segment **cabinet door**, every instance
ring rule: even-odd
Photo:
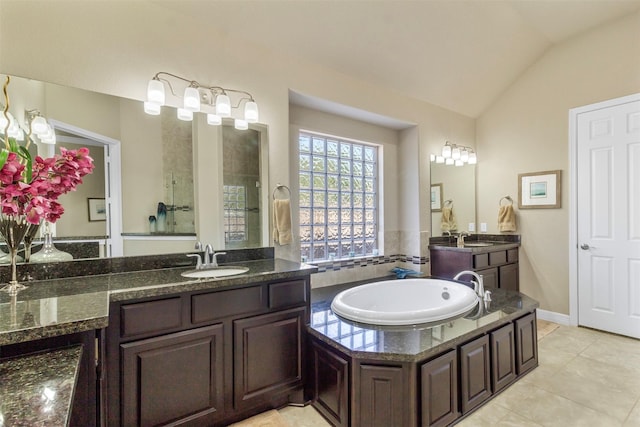
[[[497,289],[499,286],[498,267],[475,271],[483,277],[483,281],[484,289],[488,290],[493,289]]]
[[[399,366],[383,366],[363,364],[359,366],[359,386],[360,394],[359,405],[356,404],[354,410],[359,411],[359,425],[370,427],[383,427],[407,425],[405,421],[404,404],[403,369]]]
[[[499,329],[491,332],[491,342],[492,382],[494,394],[514,381],[516,377],[515,353],[514,325],[510,323]]]
[[[314,406],[336,427],[349,427],[349,398],[348,394],[349,386],[349,362],[337,354],[324,348],[314,342],[312,346],[311,364],[312,372],[312,390]]]
[[[223,401],[223,326],[221,324],[134,342],[121,345],[122,359],[122,404],[122,424],[128,426],[152,426],[190,421],[202,425],[212,423],[222,417]]]
[[[303,379],[304,318],[306,307],[292,309],[234,321],[234,408],[239,411],[268,403],[274,395],[282,394],[302,387]]]
[[[488,335],[484,335],[460,347],[460,366],[461,388],[461,405],[463,414],[468,412],[486,400],[491,396],[490,371],[490,362],[489,339]]]
[[[519,274],[518,263],[514,264],[510,264],[500,267],[499,272],[499,287],[502,289],[517,291],[519,290]]]
[[[458,395],[457,354],[456,350],[453,350],[437,358],[422,365],[421,370],[421,390],[420,403],[422,410],[422,419],[421,424],[423,427],[430,426],[443,426],[448,425],[452,422],[459,416],[458,407]]]
[[[516,364],[518,376],[532,369],[538,365],[537,337],[536,320],[535,312],[516,320]]]

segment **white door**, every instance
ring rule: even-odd
[[[578,323],[585,326],[633,337],[640,338],[640,96],[621,98],[616,106],[611,102],[595,105],[577,115],[577,213]]]

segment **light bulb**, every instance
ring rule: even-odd
[[[469,158],[469,152],[465,149],[464,148],[461,152],[461,154],[460,158],[463,162],[467,162]]]
[[[186,121],[192,121],[193,119],[193,112],[189,110],[182,108],[178,108],[177,111],[177,116],[179,120]]]
[[[443,156],[439,155],[437,157],[436,155],[436,160],[435,160],[437,164],[441,164],[445,163],[445,158]]]
[[[207,116],[207,123],[210,125],[215,125],[213,126],[221,125],[222,121],[222,118],[216,114],[208,113]]]
[[[200,95],[197,89],[193,87],[186,87],[184,94],[184,109],[194,112],[200,112]]]
[[[448,165],[453,165],[455,161],[453,158],[450,157],[445,159],[445,164]]]
[[[148,82],[147,97],[147,101],[155,103],[161,106],[165,104],[165,93],[164,84],[159,80],[153,79]]]
[[[34,134],[39,135],[47,131],[48,127],[47,123],[44,117],[40,116],[36,116],[32,121],[31,123],[31,127],[32,133],[36,133]]]
[[[470,164],[477,164],[477,160],[476,153],[472,151],[473,152],[469,153],[468,162]]]
[[[454,147],[452,150],[451,157],[455,160],[460,159],[461,153],[460,149],[458,147]]]
[[[159,115],[161,112],[161,106],[155,102],[145,101],[144,104],[144,112],[150,115]]]
[[[231,117],[231,105],[230,100],[228,96],[223,94],[221,94],[216,97],[215,106],[216,104],[216,114],[222,117]]]
[[[254,123],[258,122],[259,118],[259,114],[257,102],[250,101],[245,104],[244,119],[249,123]]]
[[[451,157],[452,149],[452,147],[447,143],[442,149],[442,155],[444,158],[448,158]]]
[[[246,120],[239,119],[235,119],[234,124],[235,129],[240,130],[247,130],[248,128],[248,124]]]

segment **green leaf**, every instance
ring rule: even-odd
[[[0,150],[0,168],[1,170],[4,166],[8,158],[9,152],[9,151],[4,148],[3,148],[1,149]]]
[[[18,146],[19,150],[18,154],[25,160],[25,168],[23,172],[24,176],[24,180],[28,185],[32,180],[32,158],[31,154],[28,149],[23,146]]]
[[[18,153],[19,149],[19,146],[15,138],[9,138],[9,142],[10,150],[11,152]]]

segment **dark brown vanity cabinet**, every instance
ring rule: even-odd
[[[498,323],[493,327],[468,336],[466,340],[452,348],[445,347],[441,352],[412,362],[404,361],[395,362],[388,357],[360,359],[357,353],[353,355],[325,342],[314,334],[310,334],[309,388],[314,407],[334,426],[340,427],[401,426],[448,426],[475,410],[537,365],[537,344],[535,332],[535,311],[518,318]]]
[[[420,405],[421,405],[422,418],[421,426],[426,427],[444,426],[448,425],[459,417],[458,394],[458,381],[457,354],[456,350],[451,350],[443,355],[423,364],[420,369],[421,389]]]
[[[498,249],[501,245],[496,245],[495,250],[487,251],[483,247],[483,252],[475,252],[471,250],[457,250],[453,248],[447,248],[441,249],[433,246],[430,250],[431,275],[435,277],[452,278],[462,270],[471,270],[483,276],[484,289],[502,289],[518,291],[519,285],[518,248]]]
[[[489,343],[489,335],[484,335],[460,347],[461,407],[463,415],[478,406],[489,398],[492,394],[491,383],[491,367]]]
[[[273,282],[263,282],[230,288],[187,292],[132,301],[115,302],[110,305],[110,321],[106,336],[106,363],[104,424],[110,426],[156,426],[165,425],[224,426],[262,411],[283,405],[291,401],[303,403],[305,327],[309,320],[309,275],[302,278]]]

